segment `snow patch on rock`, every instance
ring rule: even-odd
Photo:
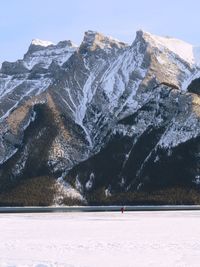
[[[90,190],[93,186],[94,180],[95,175],[94,177],[94,173],[91,173],[89,179],[86,183],[85,186],[86,190]]]
[[[64,181],[62,177],[61,177],[59,178],[58,178],[55,185],[56,193],[55,197],[54,198],[54,204],[55,206],[59,206],[63,204],[63,201],[65,197],[73,199],[77,199],[81,201],[85,201],[84,197],[81,195],[79,191],[78,191],[70,185],[70,184],[65,181]]]

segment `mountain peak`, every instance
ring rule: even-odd
[[[136,38],[137,40],[142,38],[143,40],[152,46],[157,48],[160,50],[167,49],[177,55],[182,59],[187,62],[191,65],[196,64],[200,61],[195,55],[196,48],[192,45],[186,42],[172,37],[166,36],[164,37],[158,36],[142,30],[138,30],[136,34]]]
[[[37,51],[43,50],[50,46],[54,45],[55,44],[49,41],[46,41],[38,39],[34,39],[32,40],[27,53],[33,53]]]
[[[23,59],[24,60],[24,64],[28,70],[32,69],[35,65],[41,63],[44,68],[48,68],[53,61],[57,63],[57,64],[61,66],[77,49],[77,46],[69,40],[67,40],[61,41],[56,44],[53,43],[48,41],[44,41],[37,39],[33,39]]]
[[[114,38],[107,36],[106,36],[101,33],[94,31],[89,30],[85,32],[83,41],[81,45],[81,48],[86,48],[92,51],[98,49],[96,48],[103,49],[110,49],[115,47],[117,48],[121,48],[126,46],[128,45],[123,42],[120,42],[120,41]]]
[[[48,62],[51,62],[50,58],[53,57],[55,60],[55,57],[59,57],[64,59],[66,58],[65,55],[73,53],[77,48],[77,44],[76,46],[72,41],[68,40],[61,41],[56,44],[52,43],[54,42],[39,40],[41,39],[33,39],[29,47],[27,53],[24,55],[24,59],[26,59],[30,57],[34,57],[34,59],[38,58],[39,62],[40,61],[45,57]],[[61,59],[60,63],[62,61]],[[39,55],[38,53],[39,51]]]

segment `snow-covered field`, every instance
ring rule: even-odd
[[[39,267],[129,267],[148,266],[156,267],[167,266],[188,267],[200,266],[200,211],[155,211],[153,212],[126,212],[123,214],[115,212],[95,213],[59,213],[37,214],[0,214],[0,267],[26,267],[30,266]]]

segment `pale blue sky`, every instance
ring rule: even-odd
[[[176,37],[197,45],[200,44],[200,20],[199,16],[200,8],[200,0],[194,0],[119,0],[92,0],[4,0],[0,0],[0,62],[5,60],[12,61],[23,57],[32,39],[38,38],[55,42],[70,39],[79,45],[86,30],[95,30],[114,37],[131,44],[134,39],[136,30],[141,29],[160,35],[166,35]]]

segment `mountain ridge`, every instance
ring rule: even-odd
[[[80,47],[75,46],[71,41],[62,41],[55,45],[51,43],[38,40],[32,43],[23,59],[12,63],[3,62],[0,72],[0,183],[2,187],[0,194],[9,191],[21,181],[42,177],[49,177],[51,181],[55,181],[55,195],[53,199],[59,199],[60,205],[67,197],[69,190],[63,190],[64,185],[74,190],[87,202],[95,191],[101,189],[112,195],[121,192],[133,192],[150,187],[155,188],[164,184],[171,186],[182,185],[198,186],[198,178],[200,174],[198,155],[198,139],[200,134],[199,103],[199,97],[194,89],[187,91],[188,86],[200,76],[198,60],[194,60],[193,49],[191,45],[173,38],[158,37],[143,31],[138,31],[134,42],[129,45],[94,31],[86,31]],[[182,182],[176,166],[184,165],[187,158],[191,166],[181,171],[183,178]],[[172,168],[170,175],[162,174],[167,168]],[[190,153],[179,147],[188,147],[188,141]],[[55,196],[62,191],[63,197]],[[163,177],[159,180],[160,173]]]

